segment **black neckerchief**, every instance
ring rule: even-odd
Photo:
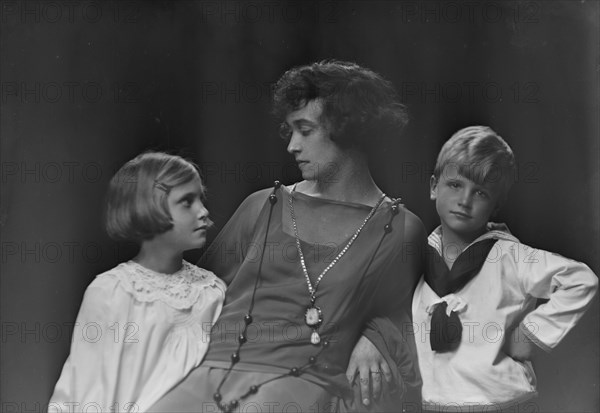
[[[473,244],[461,253],[454,263],[452,269],[448,268],[442,256],[432,247],[428,246],[426,259],[424,279],[436,294],[440,297],[453,293],[461,289],[479,273],[491,249],[498,239],[488,238]],[[462,333],[462,326],[458,314],[452,311],[448,317],[446,313],[447,305],[446,301],[435,305],[431,321],[430,342],[432,350],[438,352],[444,352],[451,351],[457,348],[460,342]]]

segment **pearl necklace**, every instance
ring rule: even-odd
[[[313,285],[310,279],[305,262],[304,254],[303,254],[298,233],[297,224],[293,204],[293,194],[295,191],[295,185],[289,197],[289,205],[296,245],[302,269],[307,285],[310,298],[310,304],[307,308],[305,314],[305,324],[313,330],[310,338],[312,345],[318,345],[321,340],[318,330],[323,321],[323,315],[320,307],[316,306],[316,295],[319,284],[325,275],[342,257],[349,249],[361,232],[364,227],[384,200],[387,195],[383,194],[359,227],[354,233],[348,242],[340,252],[320,274]]]

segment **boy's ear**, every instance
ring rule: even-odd
[[[436,191],[438,182],[435,176],[433,174],[430,179],[430,198],[431,200],[435,200],[437,196],[437,195]]]
[[[506,197],[504,197],[502,198],[497,200],[496,202],[496,206],[492,213],[491,214],[491,218],[495,218],[498,213],[502,207],[505,201],[506,201]]]

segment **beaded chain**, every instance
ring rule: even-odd
[[[229,402],[224,402],[221,393],[221,389],[235,365],[240,361],[240,350],[242,346],[247,340],[246,332],[248,327],[253,321],[252,313],[254,305],[256,292],[261,274],[264,254],[273,208],[277,201],[276,191],[280,188],[281,184],[279,181],[275,181],[273,192],[269,196],[270,207],[262,254],[258,269],[254,287],[248,312],[244,317],[244,325],[243,330],[237,339],[238,343],[237,349],[231,356],[231,363],[213,395],[213,399],[221,411],[225,413],[230,413],[239,406],[239,402],[258,392],[259,388],[268,383],[288,376],[297,377],[301,375],[304,371],[316,365],[319,356],[329,345],[329,340],[324,340],[320,349],[316,354],[309,357],[306,364],[299,367],[292,367],[288,372],[251,386],[246,392],[240,395],[238,399],[234,399]]]
[[[286,377],[298,377],[307,370],[317,365],[318,358],[324,350],[330,346],[329,340],[323,340],[320,348],[317,353],[309,357],[306,363],[299,367],[292,367],[288,372],[264,381],[255,385],[250,386],[248,390],[237,398],[225,403],[222,397],[221,390],[233,368],[240,360],[240,350],[242,346],[247,340],[246,332],[248,327],[253,321],[252,313],[254,306],[256,293],[261,275],[264,253],[274,205],[276,204],[278,199],[275,193],[281,186],[280,181],[275,181],[273,191],[269,196],[270,207],[262,254],[257,273],[248,312],[244,317],[244,325],[243,330],[238,337],[238,345],[236,350],[231,356],[231,363],[213,395],[213,399],[216,403],[220,411],[227,413],[231,413],[238,407],[240,402],[252,395],[256,394],[262,386],[273,381]],[[396,200],[392,206],[392,216],[389,223],[384,226],[384,234],[380,240],[367,267],[368,268],[372,262],[385,236],[392,231],[391,225],[392,217],[398,213]],[[349,248],[351,244],[374,213],[374,212],[384,199],[384,194],[377,204],[369,214],[345,250]],[[316,282],[314,287],[315,292],[319,282]],[[294,230],[297,235],[296,225],[294,221]],[[336,257],[336,261],[340,259],[342,254]]]

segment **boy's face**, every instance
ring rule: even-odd
[[[430,186],[430,198],[436,202],[436,209],[441,221],[442,229],[445,233],[451,233],[466,242],[471,242],[485,231],[486,224],[499,205],[500,195],[500,186],[495,183],[478,184],[459,174],[455,168],[445,167],[438,179],[432,176]]]

